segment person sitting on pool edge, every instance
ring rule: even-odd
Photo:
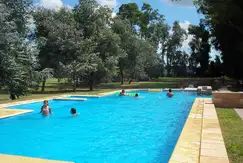
[[[119,95],[120,96],[126,96],[125,91],[126,90],[122,90]]]
[[[40,113],[45,116],[49,115],[47,114],[52,114],[51,108],[49,107],[48,102],[47,100],[44,100],[44,104],[41,108],[41,109]]]
[[[171,98],[172,96],[173,98],[173,94],[171,89],[170,88],[168,94],[167,92],[167,97]]]
[[[77,113],[75,108],[71,108],[70,112],[72,116],[77,116]]]

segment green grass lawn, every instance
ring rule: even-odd
[[[217,112],[220,124],[224,139],[228,154],[231,163],[243,163],[243,122],[242,120],[234,110],[235,109],[217,109]]]

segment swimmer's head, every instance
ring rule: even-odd
[[[170,90],[169,88],[169,92],[172,92],[171,88]]]
[[[76,109],[75,108],[71,108],[70,112],[72,115],[76,114]]]
[[[125,93],[125,90],[122,90],[122,93]]]
[[[48,105],[48,101],[46,100],[44,100],[43,104],[44,102],[44,106],[47,106]]]
[[[138,94],[136,92],[135,97],[138,97]]]

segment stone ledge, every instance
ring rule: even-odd
[[[52,160],[48,160],[36,158],[26,157],[18,156],[10,155],[0,154],[0,162],[3,163],[75,163],[73,162],[58,161]]]
[[[214,106],[211,99],[196,98],[189,114],[186,122],[179,138],[169,161],[169,163],[209,163],[207,162],[214,163],[229,163],[229,161],[222,134],[218,120],[217,114]]]
[[[0,119],[11,117],[18,115],[24,114],[27,113],[33,112],[33,110],[27,110],[13,109],[1,109],[0,107]]]

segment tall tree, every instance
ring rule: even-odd
[[[190,35],[194,36],[193,37],[189,44],[191,48],[192,53],[192,57],[195,57],[197,64],[199,64],[198,72],[197,75],[200,76],[204,76],[208,70],[210,54],[211,46],[209,42],[210,36],[209,32],[206,28],[204,24],[203,20],[201,20],[199,26],[191,25],[190,25],[188,30]]]
[[[7,87],[12,99],[15,99],[15,96],[19,97],[20,96],[26,94],[29,86],[31,86],[34,73],[34,69],[38,66],[37,62],[38,60],[36,56],[37,50],[35,46],[26,40],[28,30],[27,25],[27,21],[29,17],[30,2],[26,0],[1,0],[0,3],[0,49],[0,79],[1,85]]]
[[[121,18],[121,19],[126,20],[124,19],[129,20],[131,26],[134,30],[134,31],[136,30],[136,26],[138,26],[140,22],[140,18],[142,13],[141,12],[139,9],[138,5],[135,3],[129,3],[127,4],[122,4],[119,9],[119,11],[117,15]]]
[[[78,5],[75,6],[74,11],[74,16],[80,30],[82,30],[84,39],[91,39],[96,46],[92,53],[97,55],[95,63],[97,66],[96,72],[92,71],[86,75],[84,79],[88,79],[88,81],[91,91],[93,88],[93,84],[101,82],[103,80],[107,80],[116,72],[115,69],[120,52],[121,51],[119,45],[120,39],[118,35],[114,34],[110,28],[111,24],[112,12],[108,7],[99,6],[95,0],[80,0]],[[95,58],[91,58],[91,60],[93,59]]]
[[[166,63],[167,73],[170,77],[172,74],[172,64],[176,57],[176,51],[180,49],[178,48],[181,48],[183,42],[187,36],[187,35],[186,31],[182,28],[181,27],[178,21],[175,21],[172,28],[172,32],[173,32],[169,39],[167,43],[167,48],[166,55],[167,61]]]
[[[243,38],[242,39],[243,33],[243,4],[241,1],[230,0],[222,1],[198,0],[196,4],[199,12],[205,15],[205,20],[208,26],[213,37],[213,42],[216,48],[221,51],[224,69],[224,71],[228,76],[239,79],[243,77],[243,71],[242,73],[243,65],[242,63],[243,59],[243,50],[242,46]]]

